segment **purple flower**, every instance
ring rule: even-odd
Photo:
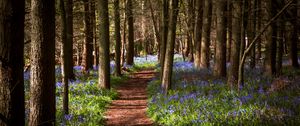
[[[80,123],[84,122],[84,117],[81,115],[78,116],[78,120]]]
[[[263,94],[264,92],[263,88],[262,87],[261,85],[258,91],[258,93]]]
[[[58,81],[57,83],[56,81],[56,87],[62,87],[63,86],[62,82]]]
[[[73,116],[74,115],[68,114],[64,116],[65,120],[69,121],[72,120]]]

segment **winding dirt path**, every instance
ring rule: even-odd
[[[152,121],[146,116],[147,102],[147,97],[146,90],[147,84],[154,76],[155,72],[151,70],[146,70],[148,71],[143,71],[131,74],[130,78],[125,83],[120,85],[117,89],[118,95],[119,93],[119,97],[118,99],[113,101],[111,105],[108,108],[106,114],[105,112],[106,124],[108,126],[149,126],[153,125],[153,121]]]

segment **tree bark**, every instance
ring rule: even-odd
[[[68,105],[69,101],[68,95],[69,96],[68,84],[69,80],[69,72],[66,67],[69,67],[66,65],[70,65],[67,63],[70,62],[68,57],[73,55],[70,55],[67,49],[68,49],[68,46],[70,46],[67,42],[67,22],[65,6],[64,0],[60,0],[59,2],[60,6],[61,18],[61,37],[62,41],[61,46],[61,59],[62,77],[62,81],[64,86],[63,87],[63,112],[64,114],[68,114],[69,113],[69,109]]]
[[[216,1],[216,7],[217,23],[217,27],[216,32],[217,30],[216,43],[216,55],[215,59],[216,59],[214,70],[214,75],[218,77],[226,77],[226,13],[227,1],[225,0],[218,0],[220,1]]]
[[[294,7],[293,5],[291,8],[291,10],[293,19],[290,19],[291,21],[292,28],[290,32],[291,32],[292,35],[290,40],[288,40],[288,42],[290,45],[290,51],[289,55],[290,59],[291,62],[293,67],[298,69],[299,68],[298,57],[298,47],[297,49],[298,38],[297,17],[296,19],[297,15],[297,1],[295,0],[293,2]]]
[[[197,0],[196,3],[196,12],[197,10],[196,17],[196,21],[195,25],[196,23],[195,30],[195,58],[194,63],[196,68],[198,69],[200,68],[201,54],[201,41],[202,33],[203,13],[203,0]]]
[[[161,32],[161,36],[160,53],[160,59],[161,71],[162,69],[161,74],[161,79],[162,81],[164,66],[166,51],[166,45],[168,37],[168,31],[169,15],[169,4],[168,0],[163,0],[162,13],[162,20],[161,25],[162,23]]]
[[[32,21],[31,44],[31,52],[30,89],[30,107],[29,124],[30,126],[45,125],[55,125],[55,113],[56,109],[55,98],[55,1],[49,0],[46,1],[32,0],[31,5],[32,14],[31,17]]]
[[[109,48],[109,25],[108,4],[108,0],[98,0],[99,11],[100,27],[100,36],[99,43],[100,41],[99,48],[99,62],[99,84],[100,88],[109,89],[110,89],[110,67]]]
[[[132,8],[133,10],[132,0],[127,0],[127,13],[128,23],[127,21],[128,25],[128,43],[127,47],[126,64],[129,65],[133,65],[134,63],[134,25],[133,12]]]
[[[83,51],[82,62],[83,70],[86,72],[88,72],[88,70],[93,68],[93,58],[92,54],[93,48],[93,29],[91,23],[91,18],[90,11],[91,13],[90,4],[91,0],[84,0],[84,30],[85,38],[83,46]]]
[[[274,22],[272,22],[272,24],[267,28],[266,35],[266,51],[265,68],[265,74],[269,76],[275,75],[276,73],[276,41],[274,37],[272,36],[276,36],[275,27],[276,27]],[[274,15],[274,10],[275,8],[273,7],[274,1],[270,0],[266,0],[266,8],[267,16],[266,14],[267,20],[271,20],[271,19]]]
[[[233,1],[232,22],[232,39],[231,52],[231,56],[230,60],[231,64],[229,70],[228,83],[231,88],[237,83],[238,77],[239,59],[240,50],[241,38],[241,19],[242,13],[241,15],[242,10],[241,8],[242,4],[241,1]]]
[[[73,59],[73,0],[65,0],[66,21],[67,22],[66,27],[66,33],[67,31],[66,40],[66,51],[69,53],[66,53],[66,65],[65,69],[66,69],[68,75],[68,79],[75,80],[75,75],[73,71],[74,62]]]
[[[25,126],[25,117],[24,110],[25,112],[24,97],[24,80],[23,76],[24,58],[24,35],[25,5],[25,1],[9,0],[2,0],[0,3],[0,16],[1,14],[0,23],[0,84],[0,115],[3,117],[0,117],[0,126]]]
[[[165,58],[163,73],[162,86],[163,89],[166,94],[168,90],[171,89],[172,73],[173,63],[174,51],[174,47],[176,36],[176,27],[178,12],[178,0],[172,0],[171,3],[172,6],[171,11],[169,23],[168,38],[166,51]]]
[[[204,0],[203,21],[202,37],[201,46],[201,59],[200,68],[209,68],[210,52],[210,35],[211,27],[212,9],[212,1],[210,0]]]
[[[121,54],[121,38],[120,29],[121,31],[120,26],[120,19],[119,4],[119,0],[114,0],[114,8],[115,22],[114,20],[115,24],[115,39],[116,43],[115,48],[115,65],[116,63],[115,74],[116,76],[120,76],[121,74],[121,66],[120,62]]]

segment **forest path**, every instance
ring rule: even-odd
[[[105,114],[106,121],[105,125],[110,126],[122,126],[126,125],[143,126],[149,126],[153,125],[153,121],[151,121],[151,119],[147,117],[146,113],[147,105],[147,95],[146,90],[148,82],[155,76],[155,72],[152,70],[145,70],[140,72],[132,73],[130,76],[128,80],[119,86],[117,87],[117,91],[119,95],[119,96],[117,100],[113,100],[111,104],[108,108],[106,113]]]

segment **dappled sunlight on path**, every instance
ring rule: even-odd
[[[106,121],[106,125],[110,126],[119,125],[132,125],[139,126],[137,125],[145,126],[149,126],[153,125],[153,121],[152,121],[146,116],[147,102],[147,96],[146,92],[147,84],[154,76],[154,71],[143,71],[135,73],[134,73],[130,76],[129,80],[122,84],[117,88],[117,91],[119,95],[118,99],[113,101],[105,114]]]

